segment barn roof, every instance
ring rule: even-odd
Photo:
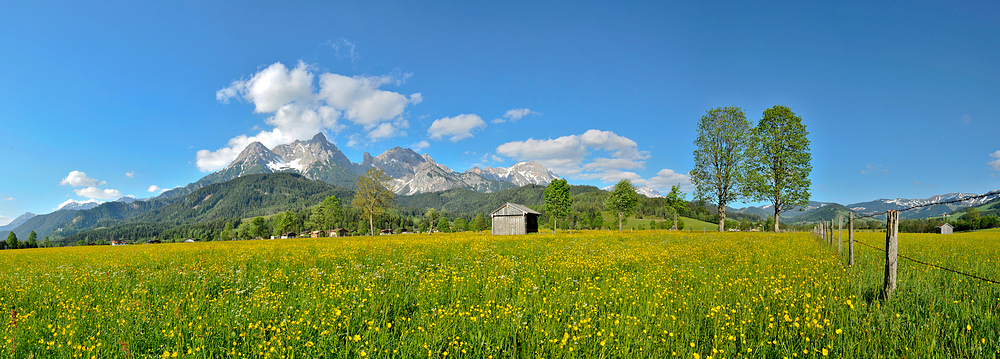
[[[944,223],[936,226],[934,227],[939,228],[940,228],[945,226],[946,225],[949,227],[954,227],[948,223]]]
[[[508,203],[504,205],[490,213],[491,217],[496,215],[502,211],[506,208],[511,209],[507,211],[502,215],[516,215],[533,214],[540,215],[540,213],[520,204]]]

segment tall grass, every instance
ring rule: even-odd
[[[9,313],[3,324],[3,355],[15,357],[139,358],[144,357],[432,357],[684,357],[690,358],[777,357],[997,357],[1000,350],[1000,286],[901,261],[899,288],[891,302],[880,301],[883,254],[859,246],[855,267],[845,267],[846,258],[808,234],[635,232],[581,232],[493,238],[486,234],[407,235],[370,238],[314,239],[40,249],[0,252],[0,298]],[[900,253],[993,278],[999,277],[1000,246],[994,235],[973,233],[948,236],[902,235]],[[879,245],[885,234],[859,234],[859,240]]]

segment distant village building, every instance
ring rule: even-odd
[[[349,232],[347,229],[342,228],[338,228],[328,232],[328,236],[331,237],[344,237],[348,236]]]
[[[954,230],[953,226],[948,223],[946,223],[936,226],[935,232],[939,234],[953,234],[953,230]]]
[[[538,232],[538,219],[540,213],[520,204],[507,203],[491,213],[492,223],[492,235],[517,235]]]
[[[379,234],[382,235],[390,235],[395,234],[395,230],[393,229],[382,229]]]

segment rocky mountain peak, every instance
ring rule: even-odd
[[[427,162],[425,158],[410,149],[397,146],[384,152],[373,159],[374,165],[386,171],[392,178],[401,178],[409,174],[413,174],[418,166],[423,163]]]
[[[265,166],[269,163],[273,162],[280,161],[280,157],[259,142],[252,142],[244,148],[244,149],[232,163],[227,168],[235,167],[241,165],[245,168],[257,164]]]
[[[528,162],[520,162],[510,167],[505,168],[501,167],[490,167],[482,168],[474,167],[469,171],[488,179],[504,181],[513,183],[518,186],[523,186],[527,184],[531,184],[546,185],[559,177],[550,171],[543,165],[536,161],[530,161]]]
[[[347,158],[334,144],[330,143],[322,133],[317,133],[313,138],[307,141],[301,141],[297,140],[289,144],[276,146],[272,151],[280,156],[283,162],[293,167],[307,168],[314,163],[319,162],[333,162],[349,168],[354,166]]]

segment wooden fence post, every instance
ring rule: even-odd
[[[854,224],[853,211],[849,215],[848,228],[849,226],[849,266],[853,266],[854,262],[854,251],[853,236],[854,232],[853,230]]]
[[[899,212],[896,210],[889,210],[886,214],[887,219],[886,240],[886,253],[885,280],[883,294],[883,298],[888,302],[897,286],[897,265],[898,243],[898,220]]]
[[[828,228],[828,232],[827,243],[828,245],[832,245],[833,235],[833,221],[831,218],[831,220],[827,222]]]
[[[842,216],[838,214],[838,218],[837,216],[838,222],[838,252],[836,253],[840,254],[842,251],[843,227]]]

